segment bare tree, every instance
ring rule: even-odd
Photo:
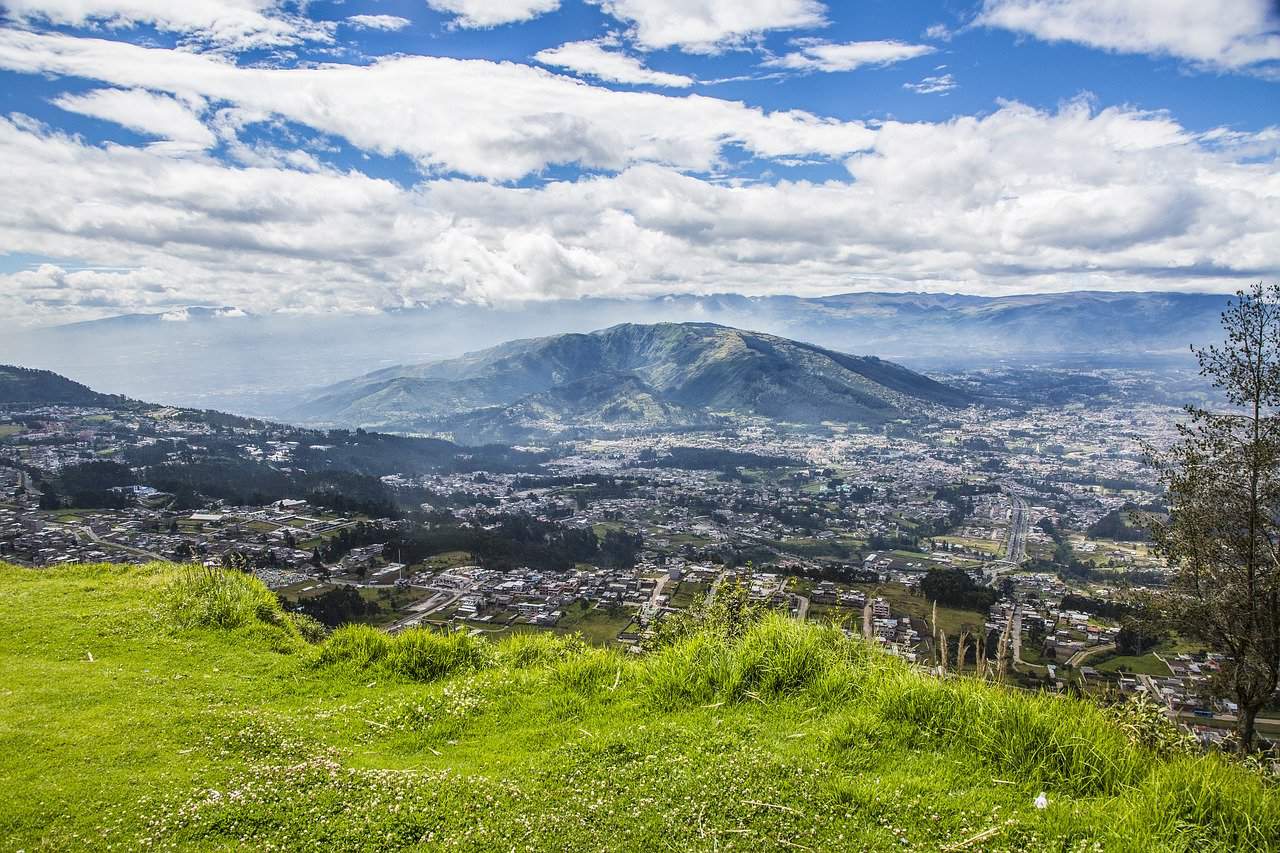
[[[1202,373],[1222,395],[1225,405],[1213,410],[1187,407],[1187,421],[1178,426],[1179,441],[1167,451],[1153,454],[1168,492],[1169,517],[1147,517],[1154,542],[1176,571],[1170,590],[1156,599],[1160,608],[1179,632],[1202,640],[1228,658],[1215,684],[1216,693],[1232,697],[1238,705],[1239,749],[1247,753],[1253,749],[1256,715],[1275,693],[1280,675],[1280,287],[1258,285],[1236,296],[1222,316],[1226,343],[1196,351]]]

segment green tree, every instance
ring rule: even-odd
[[[1151,515],[1143,516],[1154,542],[1177,572],[1168,592],[1155,598],[1158,608],[1179,632],[1201,639],[1228,658],[1214,687],[1220,695],[1230,695],[1238,705],[1239,750],[1246,753],[1253,749],[1256,715],[1275,693],[1280,675],[1280,287],[1258,285],[1232,299],[1222,317],[1226,343],[1196,351],[1202,373],[1220,393],[1225,404],[1215,410],[1187,407],[1187,421],[1178,426],[1179,440],[1165,452],[1151,452],[1168,490],[1170,514],[1166,521]]]

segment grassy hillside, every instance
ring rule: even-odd
[[[545,636],[520,636],[496,645],[459,635],[403,634],[393,639],[367,628],[343,630],[315,644],[255,580],[157,564],[143,569],[85,565],[44,571],[0,567],[0,849],[44,849],[621,850],[696,849],[1262,850],[1280,838],[1280,797],[1256,778],[1213,757],[1164,757],[1135,745],[1100,710],[1072,701],[1014,693],[972,682],[941,683],[834,631],[769,619],[734,641],[704,633],[645,659]],[[1042,790],[1050,802],[1042,811],[1032,803]]]

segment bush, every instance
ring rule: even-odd
[[[361,668],[370,666],[380,661],[387,655],[393,639],[386,632],[365,625],[351,624],[339,628],[333,632],[321,650],[319,662],[323,664],[349,664]]]
[[[463,629],[442,634],[419,628],[404,631],[391,639],[384,663],[385,668],[398,675],[417,681],[432,681],[461,670],[477,669],[485,665],[491,658],[489,644],[484,640],[473,637]]]
[[[184,566],[167,588],[168,601],[173,618],[181,627],[211,627],[232,629],[257,622],[272,624],[286,624],[276,597],[255,577],[238,572],[198,566]]]

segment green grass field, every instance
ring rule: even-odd
[[[156,566],[0,570],[0,849],[11,850],[675,850],[1267,850],[1280,838],[1280,795],[1256,776],[1215,757],[1165,756],[1134,744],[1101,710],[1077,700],[1027,694],[968,680],[939,681],[838,632],[770,616],[735,641],[704,632],[650,656],[629,655],[543,634],[496,642],[415,630],[395,637],[360,625],[308,643],[309,629],[282,613],[264,587],[247,576]],[[1042,790],[1049,807],[1033,805]]]

